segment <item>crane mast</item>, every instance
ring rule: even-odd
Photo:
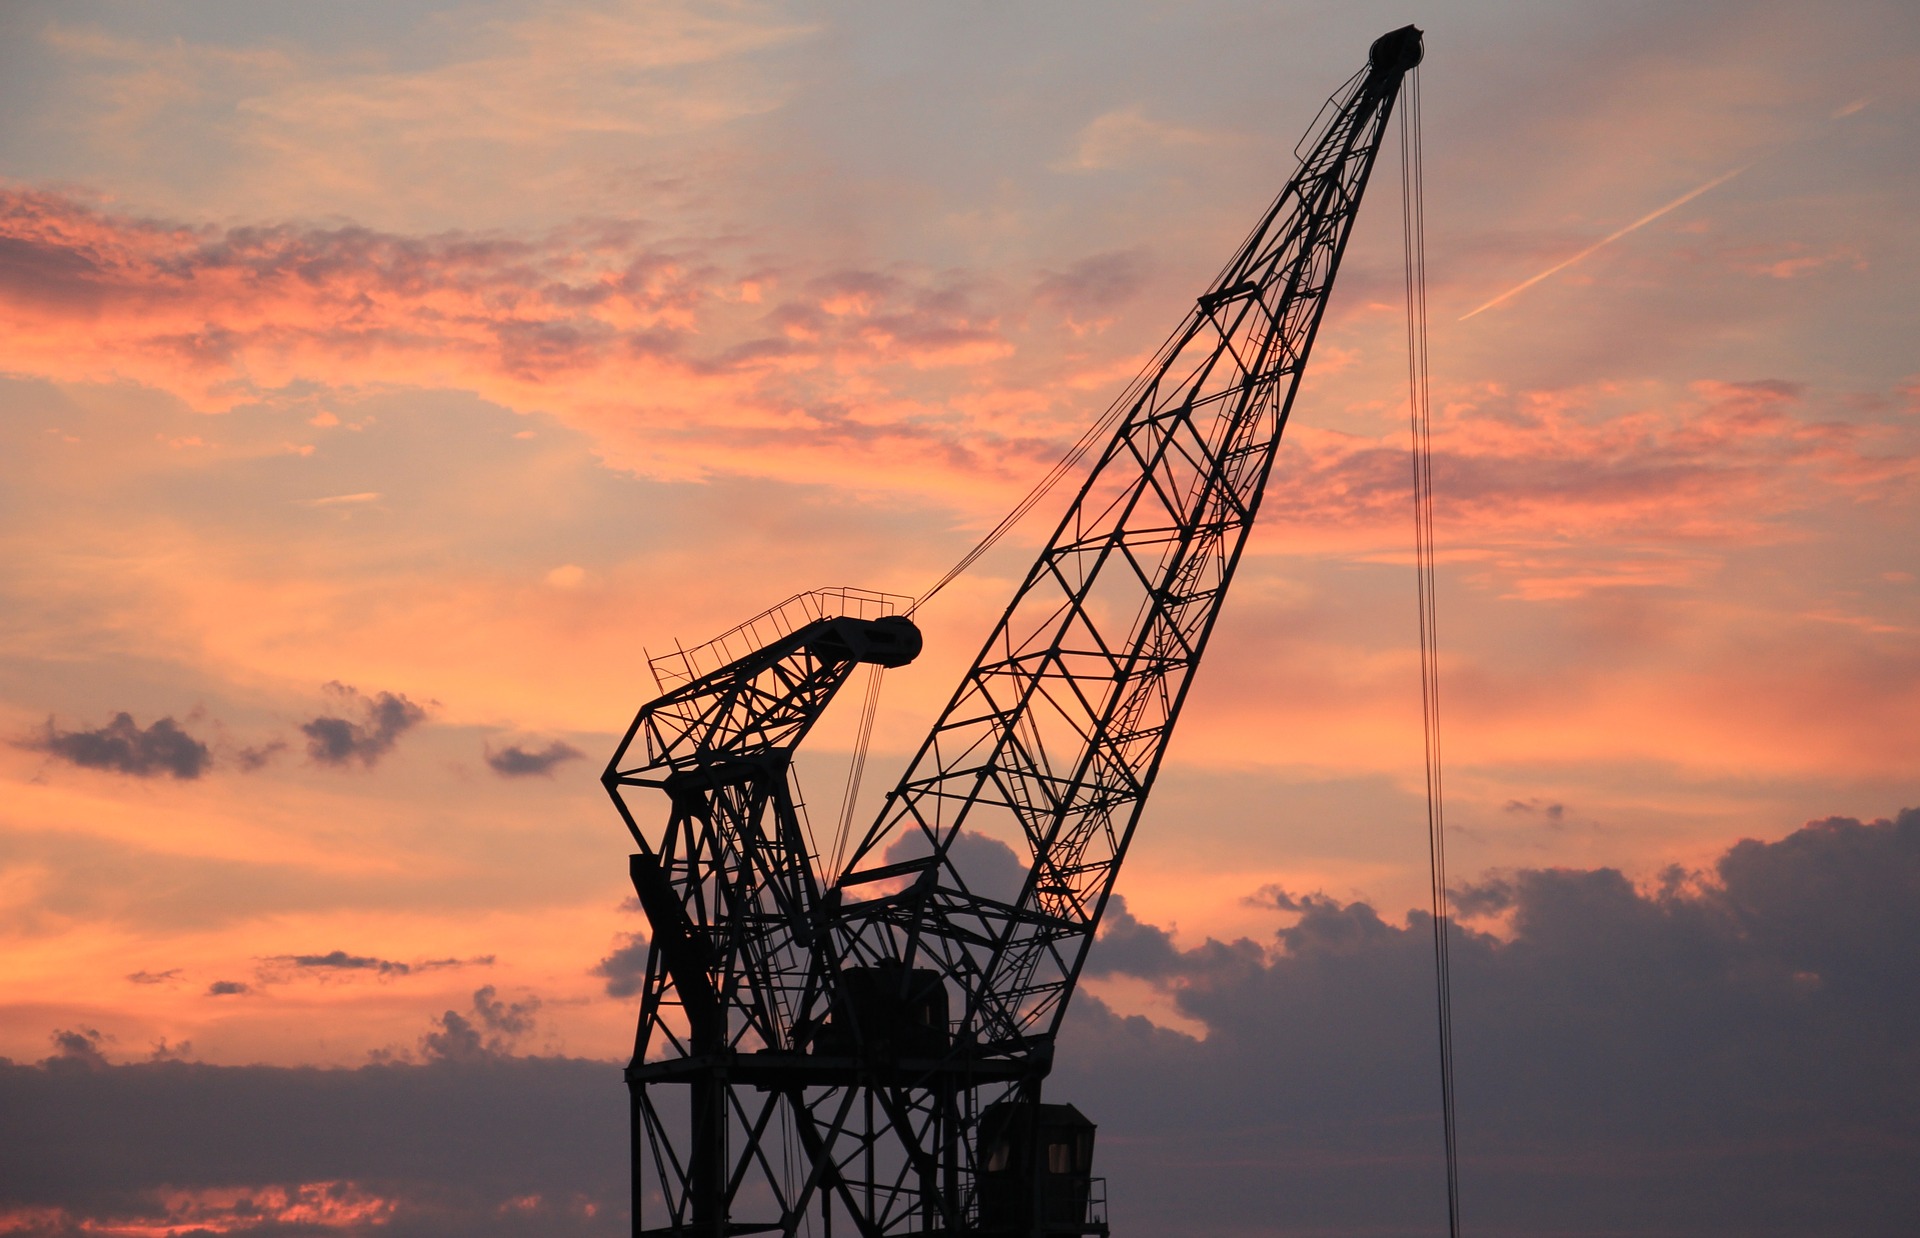
[[[1330,98],[1285,189],[1111,413],[1114,429],[1076,497],[874,822],[839,873],[825,873],[791,773],[791,752],[858,662],[900,666],[919,653],[920,637],[896,600],[852,590],[801,596],[671,664],[672,688],[640,711],[603,777],[636,843],[631,876],[651,930],[634,1058],[626,1073],[632,1102],[636,1236],[843,1232],[859,1236],[1106,1234],[1104,1205],[1090,1167],[1094,1128],[1073,1106],[1041,1102],[1057,1032],[1252,524],[1403,76],[1421,60],[1421,32],[1409,26],[1376,39],[1367,65]],[[624,794],[641,786],[666,790],[672,806],[665,831],[644,830]],[[975,837],[1004,843],[1025,867],[1018,888],[998,886]]]

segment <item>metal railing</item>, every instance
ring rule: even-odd
[[[1091,1177],[1087,1179],[1088,1191],[1085,1214],[1077,1221],[1042,1222],[1043,1232],[1052,1235],[1104,1235],[1108,1233],[1107,1178],[1103,1177]],[[981,1224],[981,1203],[978,1184],[967,1186],[961,1202],[961,1214],[964,1225],[978,1228]]]
[[[658,690],[663,693],[697,679],[789,635],[809,623],[828,617],[846,617],[870,620],[905,612],[915,601],[911,597],[845,586],[799,593],[755,615],[710,640],[690,648],[681,647],[676,640],[674,651],[657,656],[645,655]]]

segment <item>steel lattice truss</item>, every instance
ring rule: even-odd
[[[1115,430],[1057,530],[842,874],[820,874],[789,765],[792,751],[858,661],[898,666],[918,652],[919,635],[905,619],[822,618],[671,691],[642,709],[605,776],[637,845],[632,877],[652,930],[632,1067],[636,1234],[795,1233],[838,1222],[855,1234],[1105,1233],[1103,1218],[995,1220],[981,1212],[979,1121],[994,1101],[1037,1102],[1057,1030],[1255,515],[1403,75],[1420,57],[1412,28],[1376,42],[1369,65],[1332,98],[1292,180],[1158,356],[1114,408]],[[1018,894],[973,888],[954,841],[964,829],[999,839],[1031,863]],[[673,806],[664,832],[644,830],[622,795],[635,787],[664,788]]]

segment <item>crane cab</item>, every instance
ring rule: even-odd
[[[1001,1101],[982,1110],[977,1136],[979,1228],[983,1234],[1028,1235],[1107,1235],[1104,1217],[1096,1218],[1091,1164],[1096,1127],[1073,1105]]]
[[[829,1017],[813,1035],[811,1050],[816,1055],[853,1056],[864,1054],[891,1059],[940,1057],[950,1047],[948,992],[940,971],[914,968],[891,962],[873,966],[846,967],[840,974]]]

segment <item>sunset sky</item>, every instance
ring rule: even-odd
[[[838,584],[918,594],[1016,501],[1133,375],[1292,171],[1294,143],[1380,32],[1421,24],[1447,803],[1456,883],[1522,894],[1466,900],[1491,951],[1548,873],[1616,870],[1646,898],[1720,891],[1736,842],[1782,843],[1812,819],[1890,820],[1920,802],[1920,243],[1920,17],[1910,4],[1447,2],[1095,4],[16,2],[0,11],[0,1056],[272,1067],[430,1062],[457,1026],[484,1031],[493,1058],[623,1059],[635,1011],[595,968],[643,926],[625,883],[626,838],[596,776],[651,684],[643,651],[701,640],[795,591]],[[1426,883],[1396,168],[1383,164],[1363,209],[1251,544],[1120,886],[1131,941],[1192,960],[1210,939],[1278,970],[1310,908],[1369,906],[1396,926]],[[921,614],[928,652],[887,680],[863,804],[872,812],[1065,502],[1061,493]],[[1220,1032],[1190,974],[1096,966],[1087,1009],[1145,1036]],[[836,813],[856,711],[844,701],[816,732],[801,771],[816,813]],[[315,1204],[291,1184],[277,1216],[352,1229],[388,1205],[343,1189]],[[66,1233],[81,1205],[54,1201],[13,1227]]]

